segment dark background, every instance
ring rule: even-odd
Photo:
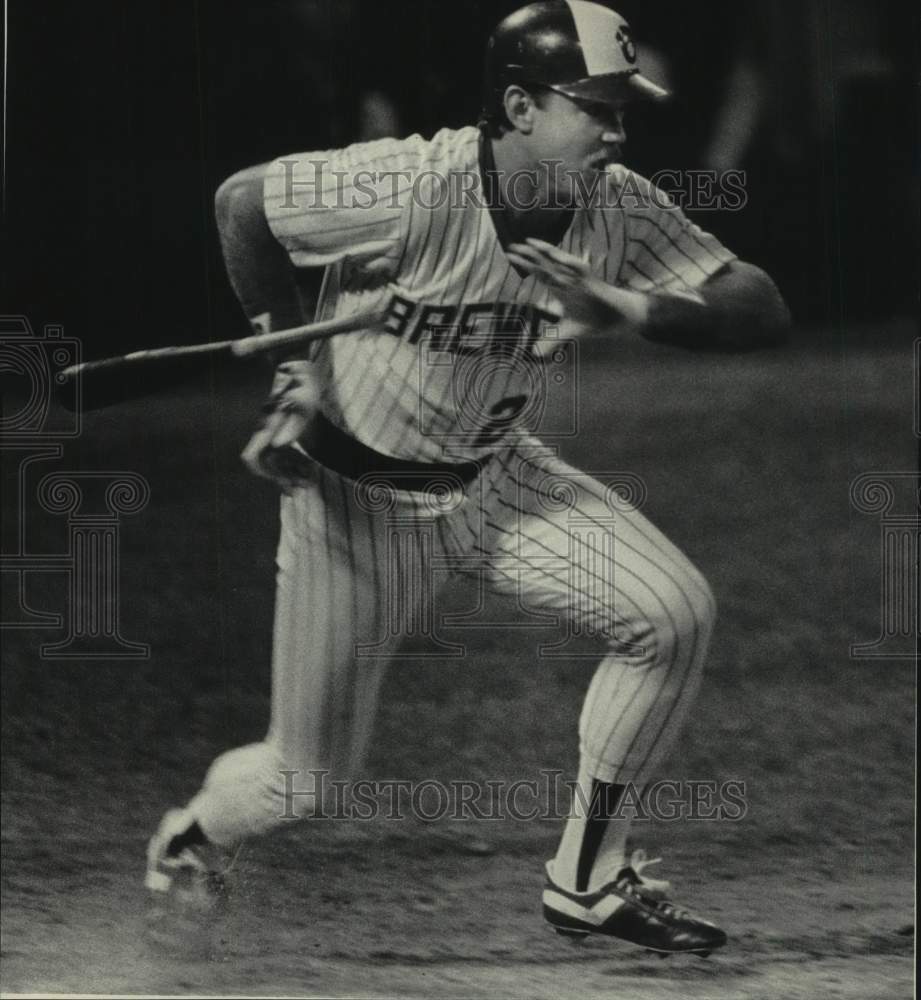
[[[83,341],[87,358],[150,345],[217,339],[246,332],[223,274],[212,216],[213,190],[233,170],[283,153],[343,145],[367,133],[358,109],[362,96],[374,90],[393,106],[400,135],[475,122],[480,106],[481,52],[492,25],[518,3],[489,0],[463,3],[295,0],[134,3],[94,0],[82,3],[12,1],[9,8],[4,309],[29,315],[36,329],[52,321]],[[618,5],[677,93],[670,108],[631,114],[627,161],[641,171],[707,166],[709,144],[735,68],[743,64],[755,74],[758,106],[751,140],[730,162],[748,171],[749,206],[742,214],[699,213],[695,221],[774,274],[801,324],[846,323],[914,314],[918,257],[918,9],[912,2],[869,3],[859,0],[749,5],[712,0],[707,5],[623,0]]]

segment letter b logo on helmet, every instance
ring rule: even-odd
[[[602,103],[664,99],[669,93],[639,73],[637,50],[630,27],[619,14],[599,4],[583,0],[540,0],[514,12],[497,25],[488,43],[486,57],[485,101],[487,109],[498,109],[508,85],[541,85],[573,98]]]
[[[628,25],[622,24],[617,31],[615,37],[620,46],[625,59],[632,65],[637,61],[637,52],[635,43]]]

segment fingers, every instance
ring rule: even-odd
[[[300,386],[273,394],[268,404],[265,418],[248,443],[241,455],[242,462],[253,474],[274,481],[286,493],[307,482],[310,460],[295,446],[312,420],[315,409],[313,393]]]
[[[509,249],[506,253],[507,257],[518,269],[526,274],[538,277],[552,287],[560,287],[563,283],[562,277],[556,272],[547,268],[540,262],[523,256]]]
[[[263,462],[269,444],[270,436],[261,428],[252,436],[241,454],[241,459],[246,468],[255,475],[269,479],[273,479],[269,467]]]
[[[560,265],[571,270],[580,275],[588,273],[588,265],[586,261],[545,241],[535,238],[528,238],[525,243],[533,250],[541,254]]]
[[[291,447],[278,448],[269,444],[265,438],[256,433],[241,454],[241,459],[246,468],[255,475],[276,483],[286,494],[298,487],[308,485],[311,480],[311,460],[301,452]]]
[[[516,243],[510,245],[508,253],[527,263],[532,270],[562,277],[564,272],[568,274],[570,270],[540,249],[526,244]]]
[[[509,259],[521,270],[528,274],[536,275],[553,287],[559,288],[570,286],[583,280],[590,273],[587,263],[576,256],[540,240],[530,238],[524,243],[511,244],[507,252]]]

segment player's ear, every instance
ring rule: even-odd
[[[530,134],[534,126],[534,113],[536,106],[534,98],[527,90],[517,85],[511,85],[506,89],[503,99],[503,104],[507,118],[512,127],[523,134]]]

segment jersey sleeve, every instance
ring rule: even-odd
[[[348,257],[373,258],[399,258],[406,236],[404,217],[421,157],[422,139],[414,136],[404,140],[387,139],[353,145],[343,149],[294,154],[278,158],[267,167],[264,183],[264,209],[269,226],[296,266],[327,266]]]
[[[713,275],[736,258],[719,240],[690,221],[668,195],[648,181],[629,171],[624,171],[615,178],[619,202],[624,217],[624,249],[618,283],[640,291],[668,291],[693,293]]]

